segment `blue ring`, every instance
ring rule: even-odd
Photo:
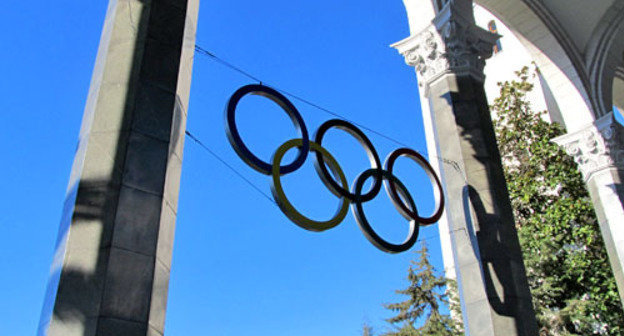
[[[294,105],[283,95],[276,90],[259,84],[251,84],[239,88],[230,98],[226,106],[225,113],[225,119],[226,133],[229,141],[236,152],[242,160],[255,170],[266,175],[271,175],[272,167],[271,163],[265,162],[252,153],[242,140],[239,133],[236,125],[235,116],[236,108],[239,102],[245,95],[250,94],[262,96],[267,98],[279,105],[288,115],[303,141],[302,146],[298,148],[298,154],[293,162],[284,166],[280,166],[280,175],[287,174],[299,169],[304,163],[307,157],[310,147],[308,131],[300,114]]]

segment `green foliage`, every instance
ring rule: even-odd
[[[396,316],[386,320],[394,325],[400,324],[400,328],[393,332],[386,333],[387,336],[446,336],[463,335],[461,321],[439,311],[441,307],[449,304],[449,295],[444,289],[453,287],[445,277],[436,275],[435,269],[428,261],[429,255],[427,245],[423,242],[419,251],[419,262],[412,261],[408,271],[409,286],[403,290],[399,290],[395,292],[408,297],[405,301],[383,305],[388,309],[396,312]],[[458,294],[453,294],[450,302],[457,302]],[[415,327],[418,322],[423,324],[419,327]]]
[[[613,276],[592,204],[574,160],[550,140],[565,133],[559,124],[545,122],[541,116],[547,112],[533,113],[526,96],[533,89],[530,70],[526,67],[517,72],[517,80],[500,83],[500,95],[491,107],[492,111],[496,116],[495,128],[513,208],[535,308],[542,335],[624,335],[624,315]]]

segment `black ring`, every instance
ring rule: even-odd
[[[394,244],[387,241],[380,237],[372,228],[364,214],[362,206],[362,202],[352,202],[352,211],[359,226],[366,238],[375,246],[384,252],[395,253],[399,253],[408,250],[414,245],[417,240],[419,232],[419,226],[417,222],[409,217],[403,216],[409,220],[410,228],[409,233],[405,241],[400,244]],[[413,211],[417,213],[416,205],[406,188],[391,172],[385,170],[381,170],[382,178],[392,181],[399,186],[401,195],[409,204]],[[367,178],[380,172],[374,169],[368,169],[358,176],[354,185],[354,192],[356,195],[360,193],[364,183]]]
[[[386,160],[386,170],[392,174],[395,161],[398,157],[403,156],[410,158],[423,168],[434,186],[434,196],[437,208],[431,216],[427,217],[423,217],[419,216],[417,211],[411,211],[400,198],[397,192],[394,182],[390,180],[385,184],[386,190],[395,206],[402,215],[415,220],[422,224],[428,225],[437,222],[442,215],[444,208],[445,200],[442,185],[437,175],[431,166],[424,157],[414,150],[407,148],[399,148],[391,153]]]
[[[382,183],[382,165],[378,154],[371,142],[361,130],[351,123],[344,120],[336,119],[332,119],[322,124],[318,129],[315,136],[315,142],[322,146],[322,140],[325,133],[331,128],[338,128],[352,135],[364,148],[366,152],[373,169],[377,171],[374,184],[368,192],[363,195],[358,196],[345,189],[337,183],[328,170],[321,153],[316,152],[316,156],[315,167],[319,175],[324,183],[333,194],[339,197],[344,197],[350,201],[366,202],[372,200],[380,191]]]
[[[235,115],[236,107],[239,102],[245,95],[250,94],[262,96],[271,100],[280,106],[288,115],[303,141],[302,147],[298,147],[299,153],[293,162],[284,166],[280,166],[280,175],[290,173],[301,167],[304,163],[307,157],[310,147],[308,131],[300,114],[294,105],[283,95],[274,89],[262,85],[252,84],[239,88],[230,98],[226,106],[225,113],[225,122],[227,137],[232,146],[241,159],[251,167],[257,171],[266,175],[271,175],[272,165],[262,160],[253,154],[243,142],[236,126]]]

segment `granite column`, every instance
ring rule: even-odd
[[[81,336],[110,335],[139,336],[163,334],[178,194],[199,0],[110,0],[93,73],[61,221],[51,273],[39,327],[38,335]]]

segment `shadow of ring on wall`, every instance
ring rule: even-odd
[[[497,314],[510,317],[516,315],[517,300],[514,287],[514,282],[510,257],[507,252],[507,247],[501,243],[500,216],[487,212],[479,194],[472,186],[466,185],[463,189],[464,210],[468,219],[472,211],[476,217],[478,225],[474,227],[468,223],[467,228],[470,239],[473,244],[473,251],[480,260],[488,300],[491,307]],[[477,251],[474,242],[475,237],[479,247]]]

